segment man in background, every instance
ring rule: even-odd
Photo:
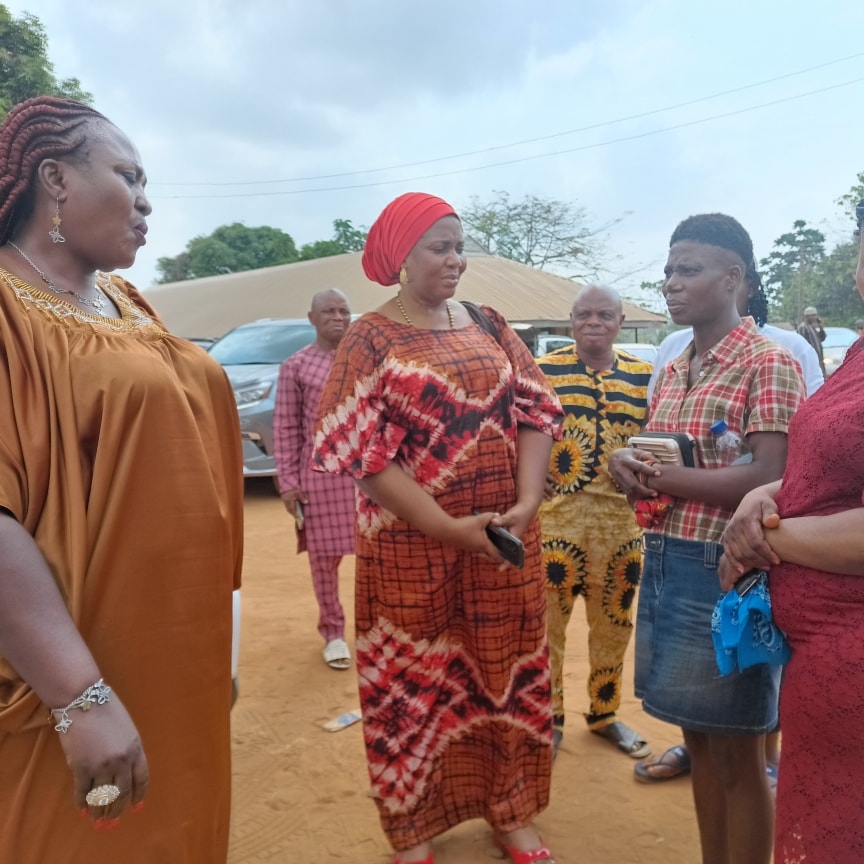
[[[340,670],[350,668],[351,654],[345,639],[345,618],[338,592],[338,567],[343,556],[354,553],[355,489],[352,479],[311,471],[310,466],[313,431],[317,420],[320,397],[331,367],[336,348],[350,324],[351,312],[346,296],[338,289],[327,289],[314,294],[308,316],[316,331],[316,340],[284,361],[280,369],[274,412],[274,450],[280,495],[289,514],[294,517],[298,535],[298,552],[308,551],[312,582],[319,608],[318,630],[325,642],[322,656],[330,668]]]
[[[589,672],[588,677],[589,710],[585,716],[590,731],[611,741],[631,757],[640,758],[651,752],[644,738],[617,719],[621,693],[624,655],[632,635],[634,601],[642,569],[641,532],[625,496],[616,490],[606,468],[609,455],[640,431],[647,414],[647,387],[652,365],[612,347],[624,320],[620,296],[608,286],[588,285],[578,291],[570,313],[574,344],[541,357],[537,362],[559,397],[565,412],[561,441],[553,445],[544,503],[540,507],[544,574],[548,592],[547,614],[553,703],[553,743],[556,754],[563,736],[564,718],[563,664],[567,626],[577,597],[584,596],[588,629]]]

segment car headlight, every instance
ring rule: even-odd
[[[262,400],[268,397],[274,385],[273,381],[262,381],[233,390],[238,407],[248,405]]]

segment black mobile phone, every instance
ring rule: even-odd
[[[521,569],[524,565],[524,546],[521,540],[505,529],[499,526],[489,524],[485,527],[487,535],[506,561]]]
[[[521,569],[524,565],[524,546],[521,540],[505,529],[490,523],[486,525],[485,530],[489,539],[507,562]],[[480,515],[481,511],[474,510],[473,515]]]
[[[766,572],[759,569],[752,569],[745,574],[734,584],[734,589],[739,596],[744,596],[757,584],[760,578]]]

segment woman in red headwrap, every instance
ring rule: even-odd
[[[395,863],[433,862],[431,839],[464,820],[483,817],[493,826],[494,842],[517,864],[553,862],[531,822],[548,803],[552,753],[550,687],[545,634],[545,601],[536,515],[561,407],[523,342],[494,309],[469,310],[453,298],[466,264],[461,223],[451,206],[435,196],[411,192],[388,204],[369,232],[362,261],[367,276],[383,285],[400,285],[395,295],[353,324],[339,346],[322,402],[314,457],[317,469],[351,475],[359,486],[356,609],[356,649],[365,738],[372,787],[385,832],[397,852]],[[507,566],[485,532],[489,523],[506,528],[524,542],[525,567]]]

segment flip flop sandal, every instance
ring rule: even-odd
[[[323,650],[323,657],[328,666],[335,670],[347,670],[351,664],[351,655],[347,643],[341,639],[337,639],[329,641]]]
[[[634,777],[637,781],[645,783],[655,783],[662,782],[679,777],[689,775],[691,768],[689,752],[684,745],[677,745],[668,749],[655,759],[645,760],[634,765]]]
[[[615,721],[598,729],[591,729],[592,733],[607,739],[615,744],[630,757],[636,759],[641,759],[651,753],[650,745],[640,735],[620,721]]]

